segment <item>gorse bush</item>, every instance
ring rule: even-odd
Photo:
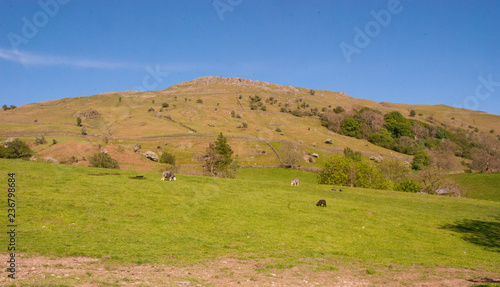
[[[119,165],[118,162],[109,155],[101,152],[97,152],[89,158],[90,166],[93,167],[106,168],[115,169],[119,169]]]

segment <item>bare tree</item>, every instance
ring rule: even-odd
[[[472,159],[471,168],[477,170],[481,172],[492,172],[496,171],[500,169],[500,141],[499,141],[487,134],[482,134],[477,138],[478,146],[472,149],[471,157]]]

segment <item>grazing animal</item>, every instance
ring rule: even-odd
[[[165,180],[165,178],[168,178],[170,182],[172,180],[176,181],[176,178],[174,174],[172,174],[174,173],[169,171],[165,171],[162,173],[162,177],[161,180]]]
[[[291,182],[291,186],[299,186],[299,179],[298,178],[294,178]]]
[[[341,192],[342,192],[342,189],[338,190]]]
[[[320,199],[316,205],[319,206],[326,207],[327,205],[326,206],[326,201],[322,199],[321,201]]]

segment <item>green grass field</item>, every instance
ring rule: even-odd
[[[236,179],[225,179],[179,175],[176,182],[160,181],[160,173],[88,168],[13,160],[0,159],[1,183],[6,191],[8,172],[16,172],[17,196],[18,252],[51,256],[87,256],[101,258],[116,264],[138,263],[172,264],[200,263],[210,259],[232,257],[243,259],[269,259],[276,263],[273,267],[293,267],[307,260],[361,261],[367,264],[393,264],[477,268],[500,271],[500,202],[342,187],[343,192],[331,191],[332,186],[317,185],[313,173],[283,169],[241,169]],[[290,180],[295,177],[302,179],[299,187],[290,187]],[[320,199],[325,199],[328,205],[325,209],[314,204]],[[7,246],[7,232],[1,232],[0,242]],[[129,178],[138,175],[142,175],[146,178],[141,180]]]
[[[475,173],[473,174],[457,174],[452,176],[453,180],[462,187],[466,191],[465,196],[468,198],[490,200],[500,202],[500,173]]]

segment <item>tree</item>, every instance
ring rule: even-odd
[[[82,120],[80,117],[77,117],[76,122],[77,122],[77,126],[81,126]]]
[[[385,148],[392,149],[394,145],[394,140],[390,132],[385,128],[381,128],[379,132],[377,133],[371,134],[368,138],[369,141],[374,144]]]
[[[354,119],[350,117],[346,117],[343,122],[341,126],[341,133],[348,136],[353,137],[357,136],[360,128],[360,123]]]
[[[119,165],[118,162],[109,155],[105,153],[99,152],[97,152],[89,158],[90,165],[91,167],[106,168],[115,169],[119,169]]]
[[[232,165],[233,161],[232,156],[234,152],[232,151],[230,146],[227,142],[227,140],[221,132],[220,134],[215,142],[209,144],[203,157],[204,162],[203,166],[204,170],[208,172],[213,176],[232,176],[233,168],[231,168],[235,166]]]
[[[471,168],[477,170],[481,172],[492,172],[500,169],[500,142],[493,137],[488,134],[477,137],[477,147],[472,148],[471,157],[472,159]]]
[[[0,158],[26,158],[31,156],[34,154],[30,147],[23,141],[17,138],[12,141],[8,142],[4,145],[0,145]]]
[[[412,109],[410,112],[409,116],[412,117],[414,117],[416,114],[415,110]]]
[[[414,137],[412,129],[411,121],[407,119],[403,116],[398,111],[394,111],[383,116],[386,123],[385,126],[390,133],[391,133],[394,138],[398,138],[402,136]]]
[[[335,155],[326,161],[321,171],[318,175],[318,184],[324,184],[339,185],[361,187],[368,188],[385,189],[389,188],[390,184],[377,170],[367,163],[363,162],[355,162],[351,159],[344,156]]]

